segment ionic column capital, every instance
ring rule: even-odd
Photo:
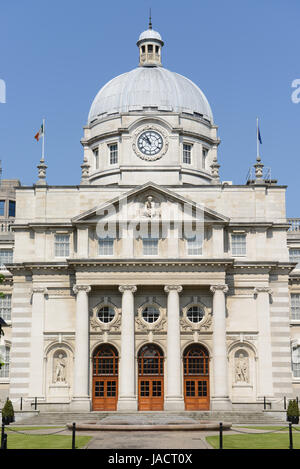
[[[164,287],[164,291],[167,293],[170,293],[170,291],[177,291],[175,292],[180,293],[183,289],[183,287],[179,285],[167,285]]]
[[[272,289],[269,287],[256,287],[254,290],[254,294],[256,295],[260,293],[268,293],[270,295],[274,294],[273,293]]]
[[[124,293],[126,291],[130,291],[131,293],[135,293],[137,291],[137,287],[134,285],[120,285],[118,288],[121,293]]]
[[[76,295],[77,294],[81,291],[84,291],[87,295],[91,290],[91,286],[87,285],[74,285],[73,287],[73,291]]]
[[[48,294],[48,291],[46,287],[37,286],[33,286],[32,289],[32,294],[36,294],[39,293],[44,295]]]
[[[210,291],[214,293],[217,291],[222,291],[225,295],[228,291],[228,286],[225,284],[217,284],[215,285],[211,285],[210,287]]]

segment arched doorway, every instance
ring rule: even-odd
[[[164,394],[164,356],[162,350],[157,345],[151,344],[147,344],[141,348],[138,354],[138,409],[145,411],[163,410]]]
[[[117,406],[118,392],[118,352],[113,345],[105,344],[97,348],[93,356],[93,410],[104,410],[111,411],[116,410]]]
[[[209,354],[206,348],[198,344],[192,344],[185,349],[183,357],[184,371],[184,387],[185,409],[188,410],[208,410],[210,401],[209,392]]]

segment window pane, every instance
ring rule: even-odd
[[[158,320],[160,314],[157,308],[153,306],[149,306],[145,308],[142,314],[143,319],[147,322],[152,323]]]
[[[245,255],[246,255],[246,235],[241,234],[239,235],[233,235],[231,236],[232,246],[232,255],[236,256]]]
[[[11,250],[0,250],[0,266],[2,269],[6,266],[5,265],[13,262],[13,251]]]
[[[99,248],[99,255],[113,255],[114,238],[107,237],[105,238],[99,238],[98,242]]]
[[[113,145],[109,145],[110,153],[110,164],[117,164],[118,162],[118,145],[116,144],[111,144]]]
[[[4,356],[2,356],[4,363],[0,371],[0,378],[8,378],[9,376],[10,355],[10,349],[9,347],[5,347],[5,351]]]
[[[5,200],[0,200],[0,216],[4,216],[5,214]]]
[[[183,163],[190,164],[191,164],[191,151],[192,145],[188,144],[183,144]]]
[[[298,348],[292,349],[292,369],[294,377],[300,377],[300,347],[296,347]]]
[[[70,236],[68,235],[55,235],[55,256],[58,257],[67,257],[69,256],[69,252]]]
[[[6,297],[0,298],[0,317],[1,317],[5,320],[11,321],[11,295],[6,295],[4,296]]]
[[[187,241],[187,251],[188,255],[200,255],[202,254],[203,236],[199,235],[196,235],[192,238],[188,238]]]
[[[187,312],[187,316],[190,321],[194,323],[198,323],[199,322],[203,319],[204,315],[204,312],[200,306],[195,305],[195,306],[190,307]]]
[[[157,255],[158,253],[158,239],[156,238],[144,238],[143,241],[143,254],[146,255]]]
[[[15,201],[9,201],[9,217],[15,217]]]
[[[296,268],[299,268],[300,266],[300,249],[289,249],[289,258],[290,262],[297,262],[297,264]]]
[[[300,320],[300,294],[291,294],[291,318],[295,320]]]
[[[111,322],[114,318],[115,314],[114,309],[109,306],[104,306],[99,310],[98,315],[98,317],[101,322],[107,323]]]

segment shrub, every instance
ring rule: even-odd
[[[2,420],[6,425],[12,422],[14,422],[14,411],[12,403],[8,398],[2,410]]]

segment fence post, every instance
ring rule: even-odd
[[[223,426],[221,421],[219,424],[219,449],[223,449]]]
[[[286,410],[286,396],[284,396],[284,410]]]
[[[37,397],[35,397],[35,406],[34,407],[36,411],[37,409]]]
[[[20,401],[20,411],[22,411],[22,407],[23,401],[21,396]]]
[[[292,428],[292,424],[290,421],[289,426],[289,449],[293,449],[293,439]]]
[[[75,438],[76,436],[76,424],[77,423],[73,422],[72,427],[72,450],[75,450],[76,448]]]
[[[266,410],[266,398],[264,395],[264,410]]]

